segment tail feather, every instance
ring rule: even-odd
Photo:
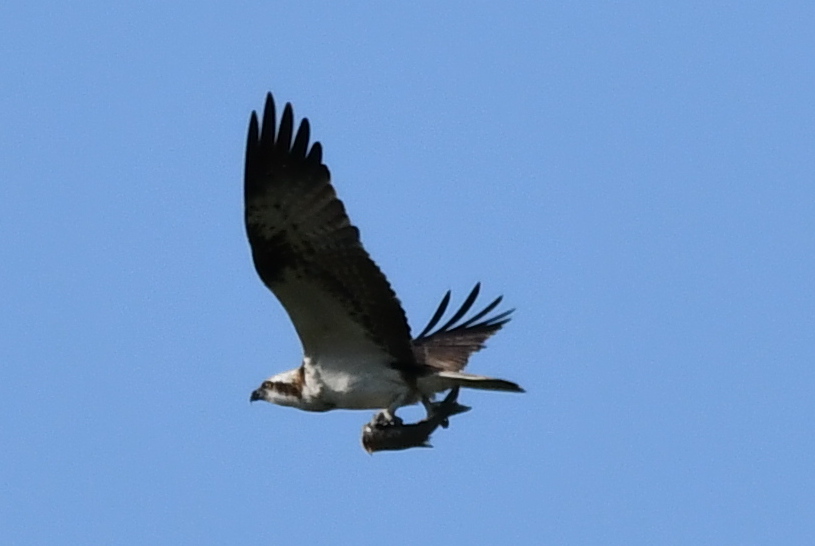
[[[483,376],[460,372],[444,371],[440,371],[434,376],[439,380],[439,384],[444,385],[440,390],[444,390],[455,387],[460,387],[484,390],[488,390],[523,393],[525,390],[517,384],[507,380]]]

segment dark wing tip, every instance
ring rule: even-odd
[[[302,121],[298,130],[291,148],[291,153],[292,157],[302,160],[306,159],[306,155],[310,133],[310,127],[308,119],[304,118]]]
[[[295,134],[294,112],[290,102],[285,105],[278,124],[275,102],[272,93],[267,93],[263,112],[260,123],[258,113],[253,111],[250,118],[247,139],[245,174],[247,196],[260,186],[262,178],[275,172],[278,168],[304,168],[311,169],[322,166],[322,146],[316,141],[309,149],[310,124],[307,118],[302,119]]]
[[[310,130],[310,124],[308,118],[302,119],[295,134],[295,118],[292,104],[286,102],[278,126],[275,103],[272,93],[267,93],[262,119],[259,125],[256,111],[251,114],[248,140],[254,142],[251,146],[253,151],[259,147],[262,151],[264,156],[272,155],[301,161],[313,165],[318,165],[322,163],[322,146],[316,141],[309,150]]]
[[[451,297],[451,291],[448,290],[439,305],[436,311],[426,326],[416,338],[423,338],[435,327],[444,314],[449,304]]]
[[[439,331],[446,331],[452,327],[456,323],[469,311],[478,296],[480,289],[480,282],[476,284],[459,309],[447,323],[440,327]]]
[[[269,146],[275,141],[276,112],[274,100],[271,93],[267,93],[264,109],[261,132],[261,142]]]
[[[259,126],[257,114],[254,110],[250,117],[249,126],[247,134],[247,156],[257,148],[259,136]]]
[[[259,127],[257,114],[254,110],[250,117],[249,126],[247,134],[246,150],[245,155],[245,180],[250,180],[254,174],[253,169],[256,162],[255,160],[260,143],[259,138]]]
[[[280,121],[274,147],[275,153],[279,155],[285,155],[290,151],[294,120],[293,109],[291,103],[287,103],[284,108]]]
[[[317,164],[322,164],[322,147],[320,142],[315,142],[312,147],[308,155],[307,159],[310,163]]]
[[[485,329],[495,332],[512,319],[511,315],[516,309],[505,310],[488,318],[484,318],[498,306],[503,300],[503,296],[499,296],[492,301],[482,309],[469,318],[461,322],[464,317],[472,308],[480,292],[481,284],[477,283],[466,298],[459,308],[448,321],[438,328],[436,326],[446,311],[450,301],[450,290],[446,293],[436,311],[429,322],[416,339],[428,338],[441,333],[478,329]]]

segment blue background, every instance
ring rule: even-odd
[[[0,7],[0,478],[0,542],[4,544],[806,544],[815,544],[815,334],[815,5],[810,2],[156,2],[44,2],[11,0]],[[475,409],[434,436],[435,449],[366,455],[359,444],[360,429],[372,412],[312,414],[247,401],[250,391],[270,374],[299,365],[300,345],[283,310],[254,273],[242,224],[243,153],[249,112],[261,108],[268,89],[311,121],[341,196],[367,247],[394,284],[417,331],[448,288],[460,299],[479,280],[487,297],[503,293],[516,318],[471,363],[470,370],[518,380],[529,392],[522,396],[466,391],[461,399]]]

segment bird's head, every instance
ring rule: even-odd
[[[303,377],[299,369],[289,371],[275,375],[266,380],[256,389],[250,394],[250,402],[261,400],[278,405],[299,407],[302,403]]]

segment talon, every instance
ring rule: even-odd
[[[374,416],[370,424],[374,427],[381,429],[393,426],[399,426],[403,425],[402,419],[386,410],[383,410]]]

